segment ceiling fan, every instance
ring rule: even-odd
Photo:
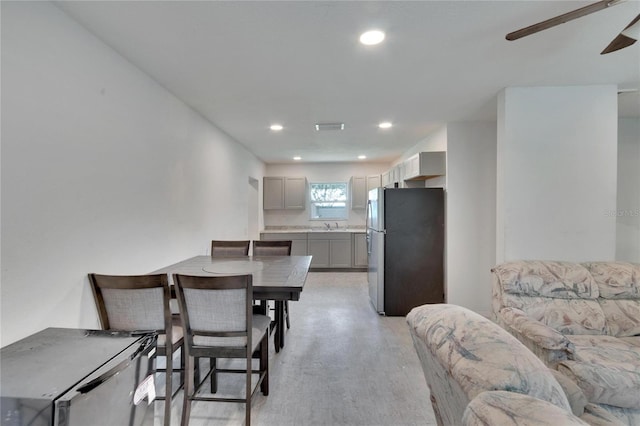
[[[506,35],[506,39],[512,41],[550,28],[587,15],[616,5],[621,3],[626,0],[602,0],[586,6],[529,26],[510,33]],[[606,54],[628,47],[635,43],[640,37],[640,15],[639,15],[628,24],[600,54]]]

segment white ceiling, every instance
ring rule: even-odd
[[[293,1],[64,1],[56,4],[110,46],[267,163],[290,162],[295,154],[307,162],[354,161],[359,154],[367,154],[367,161],[391,161],[446,122],[496,119],[496,93],[509,86],[617,84],[621,90],[640,86],[640,44],[604,56],[599,53],[640,11],[640,0],[630,0],[619,5],[516,41],[505,41],[506,33],[591,3],[583,1]],[[640,94],[619,94],[621,116],[640,116]],[[359,33],[374,27],[386,31],[386,41],[377,47],[365,47],[358,42]],[[344,131],[315,132],[315,122],[345,122]],[[390,131],[377,129],[377,122],[390,119],[395,125]],[[285,126],[282,132],[269,131],[269,124],[277,122]]]

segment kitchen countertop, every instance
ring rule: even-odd
[[[314,228],[309,227],[305,228],[289,228],[267,229],[260,232],[263,233],[341,233],[339,232],[348,233],[365,233],[366,229],[364,227],[358,228],[360,227],[335,228],[331,228],[331,230],[327,230],[326,228],[322,227]]]

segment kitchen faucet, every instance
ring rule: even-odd
[[[340,229],[339,228],[338,222],[334,223],[336,224],[336,229]]]
[[[330,230],[331,228],[329,223],[324,223],[325,227],[326,225],[327,230]]]

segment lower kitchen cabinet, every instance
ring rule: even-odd
[[[313,256],[311,264],[311,268],[362,268],[367,266],[367,258],[365,233],[358,233],[333,231],[329,232],[267,232],[261,233],[261,240],[292,240],[292,255],[302,256],[309,255]]]
[[[261,239],[271,241],[288,240],[292,240],[292,248],[291,255],[296,256],[307,256],[307,233],[303,232],[303,233],[261,233]]]
[[[329,251],[330,263],[330,267],[337,268],[351,268],[352,258],[352,244],[350,234],[348,239],[333,239],[329,240],[330,246]]]
[[[353,268],[362,268],[367,267],[368,263],[368,258],[366,237],[366,233],[353,233]]]
[[[310,267],[314,267],[327,268],[330,266],[329,247],[329,240],[321,239],[309,239],[307,245],[307,253],[312,256]]]
[[[311,267],[328,268],[352,268],[352,250],[351,233],[347,232],[329,232],[325,233],[308,233],[308,254],[313,256]]]

